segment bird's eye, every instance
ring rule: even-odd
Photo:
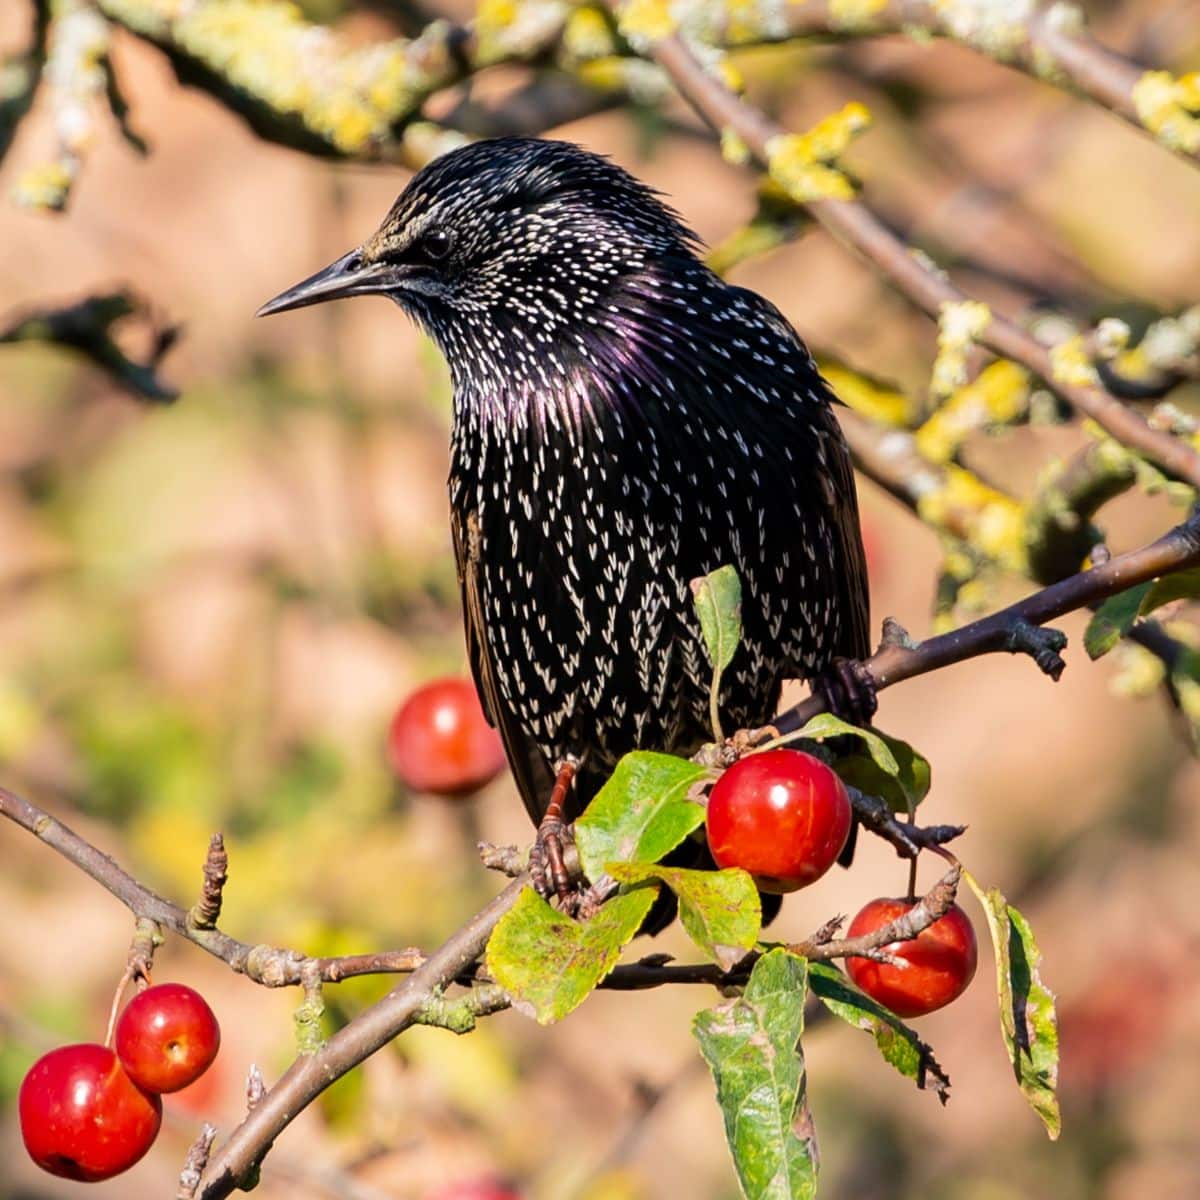
[[[445,258],[453,247],[453,236],[448,230],[435,228],[424,234],[420,240],[420,247],[425,257],[432,261],[438,261]]]

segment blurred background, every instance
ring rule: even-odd
[[[532,834],[507,775],[469,803],[405,794],[387,770],[383,746],[391,713],[417,683],[466,669],[447,521],[448,378],[439,357],[393,306],[374,298],[255,323],[254,308],[370,234],[409,175],[402,167],[329,162],[260,139],[212,96],[180,86],[159,50],[120,31],[111,52],[145,156],[102,118],[64,213],[33,212],[6,199],[16,180],[55,151],[54,115],[43,97],[20,125],[0,177],[0,322],[127,286],[150,307],[119,332],[130,355],[145,355],[157,322],[181,327],[159,373],[181,392],[173,405],[142,403],[91,362],[37,342],[0,346],[0,781],[58,814],[156,890],[190,905],[210,832],[223,829],[232,862],[222,925],[235,936],[323,954],[438,943],[499,886],[476,862],[474,839],[525,843]],[[961,1002],[918,1023],[955,1084],[946,1110],[890,1071],[863,1034],[825,1022],[806,1041],[825,1196],[852,1200],[1186,1197],[1200,1192],[1200,771],[1162,694],[1130,699],[1147,665],[1130,650],[1089,663],[1074,617],[1064,679],[1053,685],[1026,660],[992,656],[884,692],[878,722],[928,755],[935,778],[922,818],[971,825],[958,851],[981,881],[999,886],[1032,920],[1061,1009],[1064,1137],[1050,1145],[1013,1083],[1001,1043],[989,960]],[[847,156],[874,207],[980,296],[1013,314],[1045,301],[1084,321],[1111,313],[1144,324],[1200,299],[1200,174],[1106,113],[954,45],[895,37],[756,49],[735,56],[755,98],[795,130],[858,98],[877,121]],[[456,1180],[503,1176],[534,1200],[736,1196],[710,1080],[688,1032],[692,1013],[717,1001],[711,990],[681,987],[634,995],[598,993],[562,1025],[544,1031],[514,1012],[490,1018],[469,1038],[418,1027],[332,1089],[283,1136],[262,1171],[263,1197],[417,1200]],[[0,1198],[27,1200],[75,1195],[80,1187],[40,1174],[22,1153],[12,1100],[29,1062],[55,1043],[99,1039],[133,924],[101,889],[17,828],[0,829]],[[936,329],[826,234],[805,230],[787,246],[737,265],[731,278],[772,298],[818,352],[925,397]],[[91,1190],[98,1197],[166,1197],[203,1119],[229,1130],[243,1112],[245,1071],[256,1062],[271,1082],[292,1058],[295,991],[268,992],[174,938],[158,954],[155,978],[185,980],[206,994],[226,1033],[217,1067],[190,1091],[167,1099],[164,1135],[133,1172]],[[709,244],[720,244],[755,214],[753,175],[726,164],[679,101],[586,104],[553,134],[604,152],[664,191]],[[876,620],[893,613],[918,637],[930,632],[944,547],[914,516],[865,479],[860,483]],[[1130,0],[1086,5],[1099,38],[1143,61],[1182,71],[1200,66],[1200,4]],[[886,846],[863,838],[855,866],[788,900],[774,933],[794,939],[876,895],[903,893],[907,871]],[[966,455],[1015,494],[1027,492],[1046,464],[1083,443],[1078,427],[1049,426],[975,438]],[[304,12],[363,44],[419,29],[431,4],[306,0]],[[1179,518],[1166,497],[1128,493],[1102,514],[1113,550],[1136,545]],[[500,67],[434,98],[431,114],[500,101],[530,81],[528,68]],[[386,979],[327,987],[330,1027],[388,988]],[[0,54],[18,54],[29,40],[30,5],[0,4]],[[991,608],[1032,585],[995,576],[974,602]],[[652,948],[694,956],[676,929]],[[469,5],[439,2],[436,13],[467,19]]]

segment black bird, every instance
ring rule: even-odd
[[[535,873],[542,891],[566,886],[560,860],[562,823],[581,811],[623,754],[638,747],[688,755],[710,738],[708,660],[688,581],[732,563],[742,579],[744,640],[724,678],[719,707],[725,730],[762,726],[773,717],[785,679],[803,677],[852,710],[843,660],[860,660],[869,652],[867,579],[850,455],[830,406],[835,400],[798,335],[769,300],[722,281],[697,258],[698,239],[651,189],[605,158],[563,142],[505,138],[466,145],[418,171],[376,232],[357,249],[262,307],[260,316],[351,295],[383,293],[418,321],[442,350],[454,380],[450,512],[470,660],[487,715],[500,731],[523,801],[540,828]]]

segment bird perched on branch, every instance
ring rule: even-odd
[[[385,294],[422,325],[449,363],[454,389],[450,511],[470,659],[486,713],[500,731],[521,796],[540,831],[532,867],[542,892],[568,890],[560,854],[563,824],[581,811],[623,754],[638,747],[688,755],[710,738],[708,660],[688,583],[728,563],[736,567],[743,585],[743,641],[723,679],[719,712],[726,731],[760,726],[771,720],[785,679],[802,678],[825,690],[832,707],[869,717],[874,704],[847,663],[868,653],[868,592],[852,468],[827,387],[801,340],[771,302],[721,280],[698,259],[696,237],[651,189],[605,158],[563,142],[503,137],[454,150],[418,172],[373,235],[338,261],[262,306],[260,316],[356,294]]]

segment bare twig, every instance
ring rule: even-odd
[[[1039,627],[1069,612],[1095,604],[1130,587],[1179,570],[1200,565],[1200,515],[1195,514],[1150,544],[1119,556],[1032,594],[1022,601],[958,629],[914,645],[898,640],[885,645],[864,663],[879,689],[980,655],[1002,651],[1035,653],[1041,667],[1056,666],[1056,650],[1029,640],[1027,627]],[[825,700],[816,694],[780,715],[774,723],[783,733],[797,729],[826,709]]]
[[[215,1126],[205,1122],[200,1133],[190,1148],[180,1175],[176,1200],[194,1200],[203,1173],[208,1161],[212,1146],[215,1140],[217,1131]]]
[[[187,918],[189,924],[196,929],[210,930],[215,928],[221,912],[224,887],[227,881],[228,856],[224,846],[223,835],[219,832],[212,834],[203,869],[202,895],[200,899],[189,912]]]
[[[158,377],[157,371],[161,360],[174,343],[177,329],[150,320],[151,347],[143,362],[128,357],[111,336],[112,325],[134,314],[147,315],[147,305],[129,293],[121,292],[92,297],[65,308],[40,310],[19,315],[0,331],[0,344],[33,341],[49,342],[75,350],[109,373],[116,382],[139,398],[161,402],[176,399],[177,392]]]
[[[352,976],[386,973],[407,973],[423,965],[426,957],[416,948],[350,956],[310,958],[294,950],[244,943],[219,930],[195,927],[189,920],[188,912],[139,883],[114,861],[50,814],[4,788],[0,788],[0,814],[25,828],[97,881],[138,917],[146,919],[198,945],[256,983],[271,987],[302,985],[313,970],[322,982],[336,982]]]
[[[783,10],[782,21],[772,11],[773,32],[745,30],[738,42],[783,40],[798,37],[826,36],[841,37],[875,36],[900,32],[933,34],[952,38],[1005,65],[1017,68],[1044,82],[1069,86],[1145,133],[1147,129],[1135,103],[1135,89],[1147,70],[1097,42],[1085,28],[1081,6],[1044,2],[1026,15],[1017,16],[1000,6],[992,8],[968,3],[937,3],[933,0],[888,0],[865,8],[862,21],[839,20],[829,0],[794,0]],[[1198,150],[1172,144],[1170,148],[1194,158]]]
[[[350,1021],[314,1053],[297,1059],[274,1087],[270,1088],[210,1161],[196,1194],[197,1200],[222,1200],[251,1176],[263,1154],[295,1116],[329,1085],[421,1018],[431,1000],[481,955],[492,930],[529,881],[523,876],[509,884],[504,891],[467,922],[389,994]]]

